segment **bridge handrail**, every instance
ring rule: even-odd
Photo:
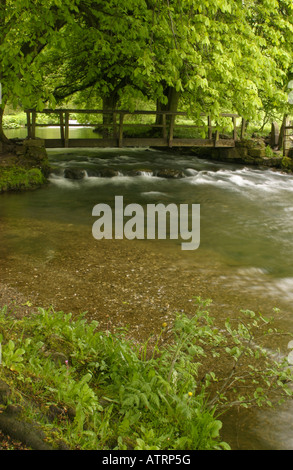
[[[285,116],[284,119],[281,132],[282,132],[283,156],[288,156],[289,152],[292,147],[292,139],[293,123],[289,116]]]
[[[111,125],[109,122],[95,123],[88,123],[83,126],[88,127],[93,127],[100,126],[107,129],[113,127],[112,131],[114,139],[118,139],[118,146],[122,146],[124,135],[123,137],[124,126],[144,126],[161,128],[163,132],[163,137],[171,148],[174,137],[174,126],[184,128],[208,128],[208,133],[207,140],[213,140],[213,130],[215,130],[214,138],[215,144],[220,140],[220,136],[219,131],[216,126],[213,126],[211,116],[204,113],[200,113],[200,117],[207,117],[207,125],[200,126],[196,124],[176,124],[175,120],[177,116],[182,116],[191,117],[186,111],[170,111],[164,110],[160,111],[146,110],[138,110],[132,111],[124,109],[120,110],[115,109],[109,110],[95,109],[53,108],[46,108],[39,111],[35,109],[26,109],[28,137],[35,138],[36,131],[36,127],[46,127],[59,126],[61,139],[65,147],[68,146],[69,136],[69,127],[81,126],[79,124],[71,123],[69,118],[71,114],[89,114],[112,115],[113,119]],[[160,123],[147,124],[143,123],[126,123],[124,119],[128,115],[153,115],[162,117]],[[59,123],[40,124],[36,122],[37,114],[50,114],[59,115]],[[234,113],[222,112],[219,117],[231,118],[233,125],[233,138],[234,143],[238,138],[237,125],[237,120],[240,116]],[[242,118],[241,133],[241,139],[245,128],[245,122]],[[194,140],[196,139],[188,138],[184,140]],[[117,118],[119,118],[119,122],[117,124]]]

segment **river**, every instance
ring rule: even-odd
[[[286,331],[293,332],[292,316],[293,310],[293,176],[276,171],[215,162],[194,157],[191,152],[182,154],[150,149],[52,149],[47,151],[53,169],[48,186],[35,191],[1,195],[0,216],[1,220],[0,235],[1,281],[22,293],[32,303],[75,313],[86,311],[88,319],[97,319],[103,327],[112,328],[127,325],[136,337],[143,340],[150,334],[156,334],[163,322],[171,323],[177,310],[193,311],[193,296],[212,299],[211,314],[223,319],[229,316],[236,316],[240,309],[249,309],[271,315],[275,306],[279,308],[278,324]],[[92,227],[96,218],[92,216],[93,207],[100,202],[113,206],[116,195],[123,196],[125,204],[136,203],[143,207],[151,203],[200,204],[200,247],[192,251],[182,251],[180,240],[129,240],[125,239],[97,240],[92,237]],[[276,410],[251,412],[235,410],[225,417],[222,437],[229,442],[233,449],[293,449],[292,405],[286,404]],[[83,180],[64,179],[64,170],[69,167],[80,168],[86,172]],[[159,177],[158,172],[163,169],[182,170],[184,177],[176,179]],[[101,177],[101,171],[110,168],[116,173],[112,178]],[[10,137],[20,135],[20,131],[10,131]]]

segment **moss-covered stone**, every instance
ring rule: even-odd
[[[237,162],[237,161],[241,162],[247,157],[248,153],[248,152],[247,148],[243,147],[244,148],[238,147],[239,148],[234,147],[236,148],[227,149],[227,159],[230,160]]]
[[[266,157],[262,159],[262,164],[269,167],[280,168],[282,167],[282,157],[279,156],[279,155],[275,155],[272,157]]]
[[[157,176],[159,177],[166,178],[173,178],[175,179],[182,178],[184,175],[182,171],[175,169],[161,169],[157,172]]]
[[[284,157],[282,160],[282,168],[286,169],[287,170],[293,170],[293,159],[292,159],[288,157]]]
[[[48,177],[51,169],[49,164],[47,152],[45,147],[45,143],[43,139],[25,139],[22,143],[22,145],[18,148],[18,152],[22,152],[20,154],[21,161],[21,165],[26,168],[39,168],[45,177]]]
[[[44,142],[42,139],[26,139],[22,141],[11,141],[5,152],[0,153],[0,192],[25,190],[37,188],[46,183],[51,170]]]
[[[41,170],[37,168],[26,169],[22,167],[13,166],[11,167],[0,167],[0,192],[11,191],[17,191],[37,188],[46,183],[46,179]]]
[[[238,147],[250,149],[261,148],[265,149],[265,143],[263,139],[243,139],[235,142],[235,146]]]
[[[291,171],[293,159],[293,148],[292,151],[292,159],[286,160],[282,164],[283,160],[282,152],[277,152],[268,147],[263,139],[247,139],[243,140],[235,141],[235,148],[229,148],[220,147],[216,148],[200,148],[192,149],[193,152],[197,157],[210,159],[218,161],[233,163],[238,163],[248,165],[264,166],[268,167],[286,169],[286,171]]]
[[[249,152],[249,156],[257,158],[262,158],[266,157],[266,153],[265,148],[250,148],[248,154]]]

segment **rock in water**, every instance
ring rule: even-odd
[[[109,178],[114,177],[119,175],[119,172],[117,170],[109,168],[105,168],[100,170],[99,173],[101,177]]]
[[[86,175],[86,171],[82,169],[78,168],[66,168],[64,172],[64,178],[79,180],[83,179]]]
[[[183,178],[184,176],[183,172],[181,170],[171,169],[161,169],[157,172],[157,176],[159,177],[166,178],[173,178],[177,179],[179,178]]]

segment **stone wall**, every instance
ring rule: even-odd
[[[273,150],[265,144],[264,140],[260,139],[248,139],[244,140],[236,141],[234,148],[196,148],[192,151],[200,158],[206,158],[218,161],[248,165],[262,166],[280,169],[287,172],[289,171],[293,171],[293,148],[289,153],[288,157],[283,157],[282,152]]]
[[[15,143],[14,151],[19,160],[19,164],[25,168],[38,168],[41,170],[45,177],[48,177],[51,170],[49,163],[48,158],[47,152],[45,147],[45,143],[43,139],[26,139],[18,143]]]

